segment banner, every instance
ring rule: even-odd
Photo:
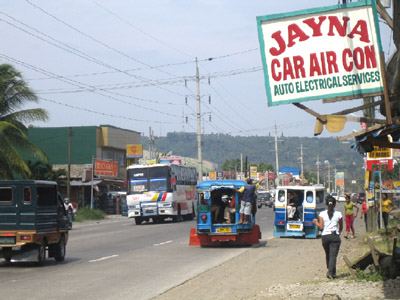
[[[335,176],[336,186],[338,186],[342,188],[344,188],[344,172],[336,172]]]
[[[379,26],[375,0],[364,0],[346,4],[305,10],[283,14],[261,16],[257,17],[258,34],[263,65],[266,90],[269,106],[330,98],[339,98],[354,99],[362,96],[382,94],[383,88],[380,59],[379,55],[382,50],[379,32]]]

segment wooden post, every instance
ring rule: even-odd
[[[368,238],[368,242],[371,253],[374,263],[375,270],[378,270],[379,268],[379,252],[375,247],[371,238]]]
[[[384,90],[384,99],[385,105],[386,119],[388,124],[393,124],[393,122],[390,107],[388,90],[387,89],[386,76],[385,65],[384,52],[380,52],[380,56],[381,72]]]
[[[356,272],[352,267],[352,265],[350,261],[346,255],[344,255],[343,258],[352,276],[356,277]]]

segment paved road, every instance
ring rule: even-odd
[[[18,263],[8,264],[0,258],[0,282],[1,298],[10,300],[17,299],[48,299],[52,298],[67,299],[149,299],[205,271],[252,249],[247,247],[211,248],[188,247],[190,228],[195,226],[195,221],[175,223],[134,225],[134,221],[123,217],[114,217],[106,221],[96,222],[74,223],[74,228],[71,232],[65,262],[57,263],[52,259],[48,259],[44,267],[37,267],[30,263]],[[261,208],[257,215],[264,239],[272,236],[272,208]]]

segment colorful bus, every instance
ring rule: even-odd
[[[325,196],[325,188],[322,186],[277,186],[275,194],[275,211],[274,232],[274,236],[285,237],[293,237],[293,236],[309,238],[316,238],[319,232],[317,226],[311,221],[318,216],[319,212],[325,208],[324,198]],[[298,206],[296,209],[292,218],[290,218],[288,207],[289,202],[297,202]],[[288,196],[289,194],[297,200],[290,200]]]
[[[127,192],[128,218],[135,218],[135,224],[140,225],[144,221],[149,222],[151,218],[153,223],[162,222],[171,217],[173,221],[188,220],[192,220],[196,215],[196,196],[197,172],[195,168],[190,166],[171,164],[154,164],[152,165],[132,165],[127,168]]]

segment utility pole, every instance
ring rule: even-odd
[[[319,159],[319,155],[317,155],[317,163],[316,161],[317,167],[317,182],[318,186],[320,184],[320,180],[319,167],[320,163]]]
[[[149,155],[150,160],[156,159],[155,150],[155,146],[154,131],[149,126]]]
[[[243,153],[241,153],[240,158],[241,156],[240,161],[241,165],[240,166],[240,171],[241,171],[240,175],[240,179],[243,179]]]
[[[301,151],[300,155],[301,153],[301,179],[304,179],[304,172],[303,157],[303,146],[301,143],[300,153]]]
[[[337,171],[335,166],[334,178],[335,192],[336,194],[337,192],[337,188],[336,175]],[[343,190],[344,192],[344,187]],[[340,193],[340,188],[339,191]],[[343,179],[344,181],[344,178]]]
[[[203,172],[202,152],[201,137],[201,120],[200,99],[200,85],[199,72],[197,58],[196,56],[196,78],[197,106],[197,132],[198,152],[198,158],[199,170],[198,168],[199,174],[199,182],[202,182]]]
[[[70,192],[71,170],[71,143],[72,129],[70,126],[68,129],[68,158],[67,181],[67,197],[70,201],[71,200],[70,196]]]
[[[275,135],[275,150],[276,166],[276,172],[278,178],[279,175],[279,165],[278,150],[278,146],[277,131],[277,127],[275,123],[275,131],[274,129]]]

